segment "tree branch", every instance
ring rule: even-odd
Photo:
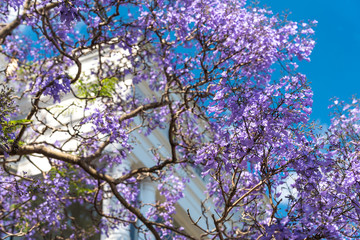
[[[27,17],[29,17],[28,11],[30,8],[31,4],[31,0],[27,0],[24,5],[23,13],[10,23],[8,23],[5,27],[1,28],[0,33],[0,43],[2,44],[4,43],[7,36],[11,35],[12,31],[16,29],[22,22]],[[47,11],[59,5],[59,3],[51,3],[39,9],[38,12],[42,12]]]

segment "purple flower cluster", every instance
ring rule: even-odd
[[[71,5],[66,3],[66,0],[59,8],[60,16],[60,20],[66,25],[72,24],[70,23],[74,20],[75,20],[79,21],[80,19],[79,15],[77,14],[77,10],[72,6]]]
[[[119,121],[119,116],[114,115],[105,111],[102,111],[96,108],[90,116],[83,119],[81,123],[91,123],[95,135],[105,137],[109,135],[109,143],[120,143],[122,148],[130,150],[131,146],[128,143],[129,137],[125,129]]]

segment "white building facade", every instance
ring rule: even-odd
[[[134,132],[133,138],[137,140],[130,155],[125,162],[108,170],[108,174],[115,178],[119,177],[124,169],[133,169],[141,167],[151,167],[156,165],[151,150],[156,148],[161,155],[166,156],[170,156],[170,147],[166,130],[156,129],[146,137],[142,134]],[[181,199],[176,206],[176,214],[173,219],[179,226],[183,227],[188,234],[196,237],[200,237],[202,231],[195,227],[190,220],[187,212],[191,212],[191,217],[196,220],[202,216],[201,201],[206,199],[205,193],[205,181],[193,170],[193,176],[187,185],[184,193],[185,197]],[[72,98],[68,96],[63,96],[62,101],[57,104],[47,102],[47,108],[54,113],[61,113],[61,118],[55,120],[44,114],[44,121],[55,128],[59,127],[59,121],[68,122],[77,122],[80,117],[75,114],[80,110],[86,107],[81,100]],[[30,175],[36,175],[49,171],[51,167],[47,159],[39,155],[34,154],[14,165],[18,172],[26,172]],[[155,183],[145,179],[141,183],[139,200],[145,205],[140,210],[144,215],[148,210],[150,205],[162,200]],[[93,81],[91,72],[99,68],[99,51],[95,50],[87,53],[86,55],[80,58],[82,65],[82,79],[89,82]],[[143,239],[143,237],[137,234],[134,227],[118,225],[118,228],[111,230],[107,235],[101,234],[101,240],[124,240]],[[114,65],[118,64],[119,68],[126,68],[128,63],[124,60],[127,53],[119,49],[115,51],[106,48],[101,54],[102,60]],[[45,141],[50,143],[63,142],[67,141],[69,137],[66,132],[57,131],[55,133],[41,136],[37,141]],[[112,209],[122,208],[117,199],[111,195],[103,201],[103,210],[105,213]],[[145,83],[135,86],[143,96],[153,97],[154,94]],[[124,96],[129,93],[130,89],[134,87],[130,75],[121,85]],[[80,144],[74,140],[69,140],[63,147],[69,151],[77,149]],[[110,144],[104,151],[107,153],[116,153],[116,146]],[[20,104],[20,109],[25,110],[30,100],[23,100]],[[69,75],[74,75],[78,68],[74,65],[68,69]],[[84,125],[81,129],[82,132],[91,131],[91,128]],[[198,224],[206,228],[206,223],[202,217]],[[178,172],[180,176],[186,172]],[[153,239],[150,234],[147,239]],[[87,111],[90,115],[91,110]],[[36,118],[33,123],[36,124]]]

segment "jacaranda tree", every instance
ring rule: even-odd
[[[360,110],[356,99],[350,104],[334,101],[332,125],[322,135],[309,120],[312,103],[312,92],[307,78],[296,70],[302,60],[308,61],[315,42],[312,38],[315,21],[298,23],[244,0],[93,0],[6,0],[0,2],[0,31],[1,53],[7,57],[9,63],[4,84],[12,85],[14,92],[4,86],[0,93],[1,148],[0,183],[0,230],[4,236],[19,236],[23,238],[64,239],[85,239],[96,232],[105,231],[121,224],[132,224],[142,237],[186,239],[347,239],[360,237],[359,166],[359,126]],[[173,222],[176,204],[181,197],[194,168],[200,170],[206,184],[206,198],[199,205],[207,224],[202,225],[189,213],[189,220],[202,231],[202,236],[191,236]],[[147,136],[157,129],[166,130],[169,153],[166,157],[156,148],[152,149],[153,166],[126,168],[114,174],[107,170],[127,161],[131,156],[138,135]],[[144,206],[138,201],[139,185],[144,180],[154,182],[163,200],[148,206],[147,214],[140,211]],[[16,162],[26,158],[35,165],[34,155],[48,159],[52,169],[36,176],[15,171]],[[85,206],[94,218],[89,226],[79,227],[67,210],[75,204]],[[116,197],[122,210],[108,212],[100,206],[108,194]],[[98,66],[85,75],[83,57],[90,53],[97,55]],[[116,61],[109,62],[101,57],[104,51],[118,57]],[[140,95],[139,86],[148,86],[151,97]],[[60,132],[64,138],[54,142],[49,136]],[[67,99],[74,99],[78,102],[66,106]],[[108,152],[109,146],[116,146],[116,152]]]

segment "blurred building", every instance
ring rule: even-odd
[[[118,177],[124,169],[131,169],[141,167],[151,167],[156,164],[153,158],[152,150],[155,149],[164,156],[170,156],[168,139],[168,135],[166,129],[156,129],[150,135],[145,137],[143,134],[135,133],[136,143],[130,157],[122,164],[107,170],[112,177]],[[204,195],[205,187],[204,180],[193,170],[194,176],[188,184],[185,191],[185,197],[180,200],[176,207],[177,212],[174,217],[175,225],[182,226],[188,234],[199,237],[201,232],[198,228],[193,225],[189,218],[187,211],[191,212],[191,217],[196,220],[202,216],[201,205],[201,201],[207,197]],[[74,99],[71,95],[65,95],[59,104],[52,101],[46,101],[41,105],[51,109],[52,113],[60,114],[58,119],[52,118],[51,115],[44,113],[42,120],[55,128],[61,128],[59,121],[66,123],[77,123],[82,116],[76,114],[85,108],[84,102],[78,99]],[[39,155],[34,154],[26,158],[22,158],[20,162],[13,166],[19,174],[25,172],[29,175],[39,175],[50,170],[51,167],[47,159]],[[82,65],[82,80],[89,82],[94,81],[92,72],[99,70],[99,50],[90,51],[80,58]],[[110,65],[126,68],[127,64],[125,57],[127,53],[120,49],[110,50],[110,48],[106,48],[101,53],[102,61]],[[156,186],[152,181],[143,181],[140,188],[141,190],[139,202],[150,204],[162,200]],[[72,150],[77,148],[79,143],[71,139],[67,133],[58,131],[52,134],[45,134],[35,141],[45,141],[49,143],[63,142],[68,141],[63,147],[67,150]],[[126,227],[120,225],[118,228],[111,231],[108,237],[104,234],[101,235],[101,239],[122,240],[139,239],[134,228],[130,226]],[[153,97],[154,94],[146,84],[143,83],[137,86],[137,96],[142,97]],[[103,201],[103,212],[120,207],[119,203],[114,197]],[[125,96],[130,93],[130,89],[134,87],[130,76],[125,79],[121,86],[121,90]],[[19,105],[21,111],[25,113],[30,103],[30,98],[21,100]],[[116,145],[109,145],[104,151],[109,154],[117,154]],[[69,75],[74,75],[78,71],[75,65],[68,69]],[[13,70],[17,67],[14,61],[9,64],[8,70]],[[82,132],[91,131],[91,128],[85,125],[81,129]],[[202,217],[198,223],[206,228],[205,220]],[[1,58],[2,64],[0,70],[6,66],[5,62],[5,58]],[[143,207],[140,212],[145,213],[148,209],[148,207]],[[178,172],[179,176],[186,172]],[[91,113],[91,106],[88,112]],[[36,119],[33,124],[37,124]],[[94,239],[99,238],[95,236]]]

